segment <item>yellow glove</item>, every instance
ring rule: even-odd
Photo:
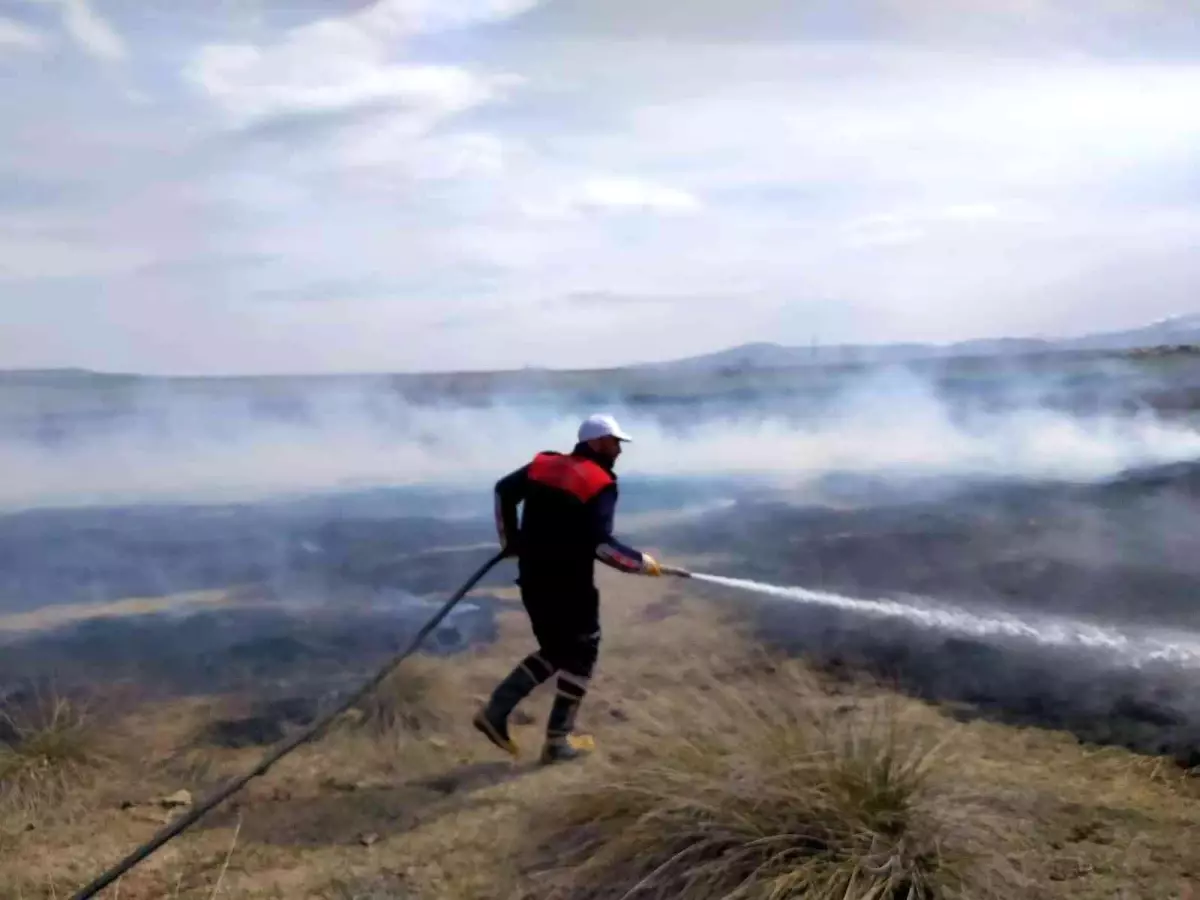
[[[662,575],[662,569],[659,563],[649,554],[643,553],[643,563],[642,572],[647,575],[656,577]]]

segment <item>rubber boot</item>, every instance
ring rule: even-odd
[[[587,691],[587,680],[565,672],[560,674],[558,681],[558,691],[548,720],[546,739],[541,755],[542,765],[578,759],[594,750],[594,741],[591,736],[574,732],[575,717]]]
[[[588,755],[595,750],[594,740],[591,735],[572,733],[567,735],[553,736],[548,736],[541,754],[540,761],[544,766],[560,762],[572,761]]]
[[[509,735],[508,718],[519,703],[553,675],[553,669],[537,654],[532,654],[515,667],[503,681],[497,686],[488,702],[474,717],[473,724],[494,745],[515,757],[519,756],[519,748]]]

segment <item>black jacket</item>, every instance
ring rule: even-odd
[[[517,553],[522,580],[545,580],[568,585],[593,586],[595,559],[624,572],[639,573],[644,570],[644,554],[616,540],[612,533],[618,493],[617,478],[608,461],[592,453],[585,444],[578,444],[569,455],[550,451],[539,453],[533,461],[500,479],[495,486],[496,525],[501,542]],[[517,508],[522,501],[524,506],[518,525]]]

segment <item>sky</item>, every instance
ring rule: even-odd
[[[800,344],[1066,335],[1131,326],[1200,306],[1200,7],[1190,0],[688,0],[171,0],[0,0],[0,367],[83,367],[109,371],[190,374],[398,371],[601,366],[679,357],[755,340]]]

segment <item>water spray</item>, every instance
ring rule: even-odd
[[[1055,648],[1101,651],[1134,667],[1155,662],[1200,669],[1200,634],[1185,631],[1149,630],[1125,630],[1093,624],[1077,619],[1036,614],[1022,617],[996,610],[978,612],[936,603],[928,598],[915,598],[915,604],[891,599],[868,599],[794,586],[782,586],[663,566],[662,573],[798,603],[834,608],[867,616],[898,619],[928,630],[977,638],[994,638],[1014,640]]]

